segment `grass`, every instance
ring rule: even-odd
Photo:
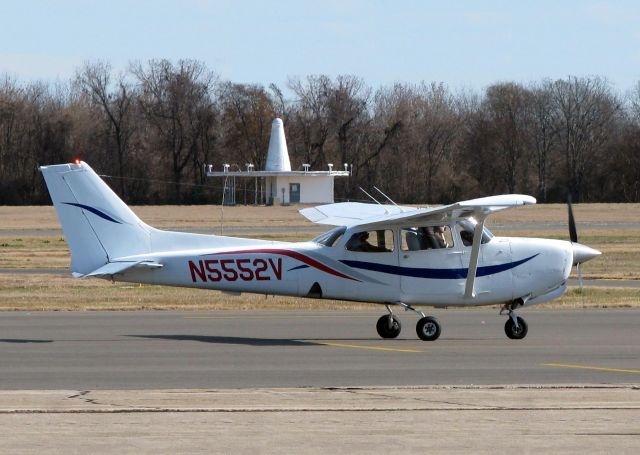
[[[259,309],[335,309],[372,308],[372,305],[326,300],[316,300],[286,297],[279,297],[251,294],[244,294],[240,297],[213,291],[189,288],[181,288],[123,283],[113,283],[109,281],[97,279],[76,279],[59,275],[15,274],[0,274],[0,311],[16,310],[21,311],[35,311],[44,310],[55,311],[68,310],[72,311],[89,310],[167,310],[171,309],[192,310],[205,310],[228,309],[242,310]]]
[[[244,206],[226,207],[206,205],[202,206],[131,206],[132,210],[144,221],[148,224],[161,229],[181,228],[211,229],[212,234],[220,231],[221,221],[225,229],[237,226],[252,226],[257,228],[271,226],[285,226],[292,227],[307,226],[312,225],[298,213],[299,206],[273,207],[255,206]],[[21,207],[5,206],[0,206],[0,230],[36,230],[59,229],[60,225],[53,206],[25,206]]]
[[[272,309],[374,309],[371,304],[326,300],[316,300],[300,298],[243,294],[239,297],[218,292],[198,289],[117,283],[96,279],[74,279],[70,277],[54,275],[32,275],[0,274],[0,311],[32,311],[47,310],[51,311],[118,310],[220,310],[224,309],[243,310]],[[561,298],[543,307],[548,308],[627,308],[640,306],[640,293],[637,289],[621,288],[601,288],[595,287],[582,290],[572,288]]]
[[[0,273],[0,310],[49,310],[183,309],[324,308],[373,308],[369,305],[279,297],[269,297],[246,294],[239,298],[216,292],[185,288],[113,284],[98,279],[78,280],[63,276],[41,274],[23,275]],[[640,223],[640,204],[580,204],[574,206],[580,242],[603,251],[603,256],[585,264],[582,268],[584,278],[623,279],[640,279],[640,230],[631,226]],[[0,207],[0,269],[68,268],[70,259],[66,242],[60,236],[47,235],[48,231],[60,229],[53,207]],[[314,226],[297,213],[298,207],[238,207],[224,207],[225,235],[240,227],[253,227],[252,231],[242,236],[274,240],[301,241],[311,239],[316,234],[299,231],[300,227]],[[524,207],[499,212],[490,218],[490,224],[497,235],[506,235],[566,239],[569,234],[556,226],[566,222],[566,205],[552,204]],[[143,220],[156,227],[168,229],[195,229],[219,233],[221,208],[213,206],[154,206],[132,208]],[[614,288],[589,288],[581,292],[572,289],[563,298],[551,303],[552,307],[589,307],[640,306],[640,292],[634,289]],[[282,227],[279,232],[260,232],[261,228]],[[518,222],[526,225],[526,229],[517,229]],[[510,225],[516,227],[510,231],[505,227]],[[581,229],[580,223],[588,226]]]
[[[4,237],[0,237],[0,268],[61,268],[69,266],[70,258],[69,251],[66,243],[62,237],[24,237],[20,238]]]

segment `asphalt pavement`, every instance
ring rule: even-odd
[[[125,312],[16,312],[0,314],[0,389],[139,389],[390,386],[477,384],[615,384],[638,383],[640,376],[640,310],[563,310],[525,309],[519,313],[529,324],[529,335],[523,340],[508,340],[502,330],[507,317],[498,315],[496,309],[436,310],[428,312],[441,320],[442,337],[434,342],[420,342],[415,333],[416,316],[411,313],[400,314],[404,329],[397,340],[381,340],[375,330],[375,322],[386,310],[376,311],[226,311],[192,312],[157,311]]]

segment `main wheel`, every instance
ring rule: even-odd
[[[440,336],[441,332],[441,327],[439,321],[435,317],[427,316],[422,318],[417,322],[416,329],[417,334],[420,339],[426,341],[434,341]]]
[[[511,317],[509,317],[505,324],[505,332],[508,338],[513,339],[524,339],[528,332],[528,326],[524,319],[520,317],[515,318],[517,319],[518,327],[516,327]]]
[[[401,324],[399,319],[396,316],[388,314],[390,315],[385,315],[379,318],[377,322],[376,327],[378,333],[381,337],[386,339],[395,338],[400,334],[401,330]]]

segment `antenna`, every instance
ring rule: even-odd
[[[224,184],[222,194],[221,208],[220,225],[220,235],[223,235],[224,227],[224,213],[225,197],[227,185],[228,176],[225,176]]]
[[[394,206],[399,207],[394,201],[378,188],[376,186],[372,187],[381,194],[390,202],[394,205]]]
[[[376,203],[379,205],[383,205],[371,195],[367,192],[361,187],[359,185],[359,189],[364,193],[371,199]]]

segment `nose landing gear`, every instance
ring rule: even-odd
[[[416,331],[419,338],[424,341],[434,341],[439,337],[441,332],[441,328],[438,320],[434,317],[429,316],[425,316],[419,320],[416,327]]]
[[[516,315],[515,309],[523,305],[522,299],[517,299],[503,306],[500,312],[501,316],[506,310],[509,317],[506,322],[504,328],[506,336],[511,339],[517,339],[517,340],[525,338],[528,332],[528,325],[524,319]]]

